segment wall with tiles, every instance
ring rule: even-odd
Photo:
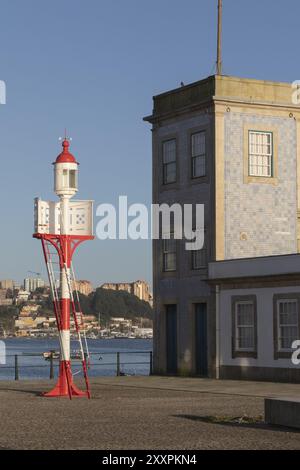
[[[297,147],[296,136],[296,121],[291,118],[260,116],[230,112],[225,114],[224,180],[225,194],[225,259],[252,257],[293,253],[297,252],[297,231],[296,154]],[[259,130],[263,127],[267,131],[269,126],[277,131],[278,141],[278,185],[262,183],[244,183],[244,128],[249,125],[254,130]]]

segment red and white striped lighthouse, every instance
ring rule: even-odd
[[[89,384],[87,374],[87,363],[80,332],[80,318],[83,318],[78,296],[74,298],[73,290],[74,280],[72,262],[72,257],[75,250],[80,243],[94,238],[92,234],[92,201],[71,201],[71,198],[78,192],[78,163],[73,155],[69,151],[69,142],[66,137],[62,143],[63,149],[54,163],[54,190],[61,201],[57,203],[35,200],[35,230],[34,237],[41,240],[53,298],[54,311],[56,316],[60,346],[60,358],[58,382],[52,391],[43,395],[48,397],[69,396],[69,398],[76,396],[90,396]],[[71,366],[70,339],[70,319],[72,313],[78,337],[80,347],[82,367],[86,385],[86,391],[79,390],[74,384]],[[53,248],[54,246],[58,258],[59,270],[59,289],[57,289],[52,260]]]

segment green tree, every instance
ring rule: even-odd
[[[88,296],[80,295],[80,298],[83,314],[92,314],[96,315],[101,314],[101,318],[107,320],[111,317],[118,316],[131,319],[137,317],[142,317],[152,319],[153,315],[152,309],[148,302],[143,301],[134,295],[124,291],[117,291],[99,288],[96,291]]]
[[[18,316],[19,312],[19,308],[15,306],[0,306],[0,327],[7,331],[12,332],[14,331],[14,326],[15,318]]]

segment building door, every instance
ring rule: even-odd
[[[203,377],[208,377],[208,363],[207,340],[207,303],[199,303],[195,305],[195,356],[196,374]]]
[[[166,305],[166,357],[167,373],[172,374],[177,374],[177,304],[173,305]]]

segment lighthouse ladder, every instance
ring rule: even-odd
[[[75,294],[75,300],[76,312],[80,314],[81,323],[83,326],[83,336],[86,355],[88,361],[88,365],[90,365],[90,356],[86,335],[86,331],[84,326],[84,322],[83,313],[81,307],[78,290],[76,286],[77,286],[76,278],[75,277],[75,273],[73,265],[73,263],[71,263],[70,275],[71,275],[73,282]]]
[[[87,354],[85,353],[81,336],[80,326],[78,320],[78,313],[79,313],[82,325],[84,326],[83,315],[80,304],[79,297],[77,290],[75,289],[76,293],[76,297],[77,303],[75,303],[73,291],[73,286],[76,287],[75,280],[73,275],[74,271],[72,264],[69,271],[65,262],[64,263],[64,267],[65,275],[67,280],[69,293],[70,296],[72,313],[77,334],[80,348],[81,360],[83,372],[86,388],[88,399],[91,396],[90,391],[89,381],[87,371],[87,358],[89,358],[86,337],[84,332],[86,350]]]

